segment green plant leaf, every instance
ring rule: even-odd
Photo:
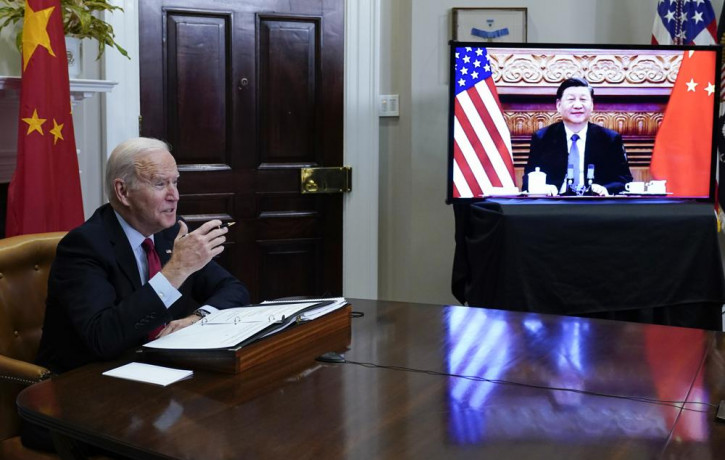
[[[116,11],[123,12],[122,8],[111,4],[104,0],[60,0],[63,17],[63,23],[65,35],[83,39],[88,38],[99,42],[98,60],[103,54],[107,45],[117,49],[123,56],[130,59],[128,52],[115,41],[115,35],[111,25],[94,15],[106,11]],[[0,0],[0,8],[0,29],[14,24],[24,19],[25,5],[24,0]],[[20,52],[22,45],[22,26],[16,36],[16,43]]]

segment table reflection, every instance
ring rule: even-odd
[[[645,337],[634,337],[627,327],[607,327],[611,322],[593,323],[589,320],[571,317],[553,321],[542,315],[523,315],[518,322],[498,311],[472,308],[448,307],[445,315],[446,347],[445,365],[447,373],[474,378],[449,377],[447,390],[449,439],[457,444],[477,444],[498,440],[562,439],[615,437],[654,440],[668,435],[680,411],[673,406],[598,395],[593,393],[665,400],[682,401],[687,397],[690,382],[681,376],[694,375],[704,350],[704,331],[680,328],[648,328]],[[705,439],[705,419],[687,429],[687,440]],[[694,392],[703,391],[701,382],[696,382]],[[491,381],[514,382],[529,385],[523,386]],[[627,372],[618,371],[624,362]]]

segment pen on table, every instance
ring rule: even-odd
[[[220,225],[216,227],[219,229],[227,227],[230,227],[236,224],[236,222],[235,221],[231,221],[229,222],[224,222]],[[172,252],[172,250],[171,249],[167,249],[166,252],[167,254],[171,254]],[[180,237],[182,238],[188,236],[188,233],[184,235]]]

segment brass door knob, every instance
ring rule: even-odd
[[[304,187],[306,192],[310,193],[314,193],[318,191],[319,187],[317,183],[312,179],[310,179],[305,182]]]

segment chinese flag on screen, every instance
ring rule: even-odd
[[[713,107],[715,95],[715,57],[713,53],[686,50],[661,124],[656,135],[651,164],[651,172],[654,179],[667,179],[667,191],[677,196],[707,196],[709,192],[711,152],[712,146]]]
[[[17,159],[17,165],[9,187],[6,232],[6,236],[33,233],[68,230],[84,222],[79,173],[71,111],[68,70],[65,44],[59,0],[27,0],[22,35],[22,78],[19,119]]]

